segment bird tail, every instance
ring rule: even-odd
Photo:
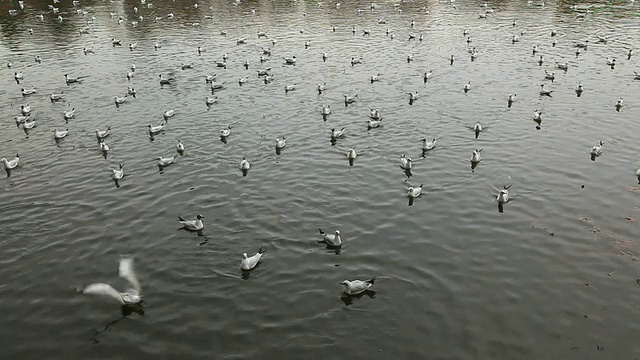
[[[259,250],[259,253],[262,254],[266,252],[267,251],[266,247],[262,246],[261,247]]]
[[[179,221],[187,221],[185,219],[180,216],[178,216]]]
[[[374,284],[375,280],[377,280],[377,276],[374,276],[374,277],[368,280],[367,282],[371,284]]]
[[[325,235],[326,234],[323,230],[319,228],[320,229],[318,229],[321,235]]]

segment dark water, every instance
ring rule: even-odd
[[[640,54],[626,60],[627,49],[640,43],[638,4],[623,2],[595,5],[583,20],[564,2],[548,2],[543,8],[523,1],[488,2],[489,19],[478,19],[483,1],[379,3],[371,12],[368,2],[335,4],[311,1],[213,2],[154,1],[151,8],[136,2],[88,2],[76,7],[63,0],[61,24],[43,2],[28,1],[24,10],[11,17],[7,10],[19,8],[16,2],[1,3],[1,109],[0,156],[9,158],[20,152],[21,166],[0,181],[2,226],[0,261],[0,352],[3,358],[126,359],[166,358],[243,359],[633,359],[640,356],[640,268],[636,218],[640,217],[635,171],[639,166],[638,82],[632,79]],[[75,294],[72,288],[103,281],[123,289],[116,262],[122,254],[134,255],[146,303],[145,314],[120,318],[119,307]],[[377,276],[374,295],[342,301],[338,281]],[[238,269],[242,252],[254,253],[261,245],[268,248],[261,265],[245,279]],[[345,242],[339,254],[317,243],[319,227],[331,232],[340,228]],[[177,215],[192,217],[199,213],[206,217],[203,236],[178,230]],[[208,112],[203,99],[211,93],[204,76],[215,72],[226,87]],[[39,125],[27,135],[12,118],[28,102]],[[176,139],[184,142],[187,152],[161,173],[152,159],[175,154]],[[163,111],[176,108],[165,132],[151,141],[144,127],[161,123]],[[98,151],[94,131],[112,126],[107,160]],[[367,131],[366,121],[371,106],[381,108],[384,127]],[[410,208],[404,195],[407,185],[424,184],[424,193]],[[504,184],[511,184],[511,200],[499,214],[495,197]],[[412,156],[416,165],[409,180],[398,166],[400,154]],[[138,96],[116,109],[112,97],[125,95],[129,85],[137,89]],[[116,189],[109,170],[124,162],[127,175]],[[462,30],[468,28],[479,57],[471,63]],[[422,158],[420,138],[439,138],[437,148]],[[475,148],[483,148],[483,160],[472,173],[468,159]],[[329,129],[347,127],[346,136],[331,146]],[[605,142],[602,156],[591,162],[588,151],[600,140]],[[266,86],[255,73],[270,66],[275,80]],[[52,128],[69,128],[69,137],[56,145]],[[351,168],[344,153],[355,145],[361,153]],[[274,151],[275,138],[285,135],[288,145],[279,156]],[[65,85],[63,74],[89,77],[81,84]],[[237,167],[244,155],[253,165],[245,178]],[[48,93],[64,91],[67,102],[50,103]],[[219,131],[231,124],[233,133],[226,144],[219,140]],[[477,140],[469,128],[478,120],[486,127]],[[574,45],[588,39],[590,46],[576,59]],[[177,79],[172,86],[159,87],[158,74]],[[358,94],[358,102],[345,108],[342,94]],[[272,47],[271,59],[260,65],[261,47]],[[544,112],[540,130],[531,119],[535,108]],[[554,91],[552,98],[537,95],[541,82]],[[333,113],[323,123],[320,109],[330,103]],[[74,106],[76,117],[65,124],[62,113]],[[19,90],[36,86],[38,93],[23,99]],[[297,56],[297,66],[284,66],[282,57]],[[130,84],[125,77],[132,62],[138,67]],[[555,61],[569,61],[569,71],[554,69]],[[422,96],[410,107],[407,93],[416,91]],[[518,101],[507,109],[507,94],[518,93]],[[557,72],[554,83],[544,79],[544,69]],[[315,85],[326,81],[328,91],[318,96]],[[433,78],[424,85],[421,73],[433,69]],[[580,98],[573,91],[579,80],[586,88]],[[12,72],[24,70],[24,80],[17,85]],[[618,113],[613,105],[621,95],[626,103]],[[606,57],[618,57],[615,69],[607,67]],[[214,65],[227,52],[227,69]],[[362,57],[362,65],[350,66],[351,56]],[[181,63],[194,62],[194,70],[180,70]],[[369,76],[380,72],[381,81],[371,85]],[[424,35],[424,41],[407,40],[409,34]],[[557,47],[552,47],[551,30],[557,30]],[[298,89],[285,94],[284,86],[296,83]],[[123,47],[112,47],[111,38],[122,39]],[[236,81],[242,75],[250,78],[241,88]],[[91,46],[96,54],[83,55],[82,48]],[[208,47],[201,57],[195,52],[198,45]],[[518,44],[510,38],[526,29]],[[461,90],[469,80],[473,88],[466,94]],[[145,18],[135,27],[131,24],[139,14]],[[120,26],[110,12],[124,16]],[[540,45],[539,55],[532,56],[532,46]],[[608,43],[598,43],[598,35],[607,36]],[[457,59],[452,67],[447,60],[452,53]],[[235,45],[245,35],[248,44]]]

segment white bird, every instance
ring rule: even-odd
[[[344,135],[345,127],[341,128],[343,129],[337,130],[334,128],[331,129],[331,140],[336,140]]]
[[[620,109],[623,105],[623,97],[620,97],[617,101],[615,105],[617,111],[621,110]]]
[[[464,88],[463,89],[466,94],[471,88],[471,85],[469,80],[468,83],[464,85]]]
[[[248,257],[247,253],[243,253],[242,256],[243,257],[240,266],[241,270],[246,271],[252,270],[252,269],[256,267],[261,259],[262,255],[266,252],[266,248],[262,247],[261,247],[257,253],[250,257]]]
[[[22,125],[24,129],[31,129],[35,127],[36,126],[36,122],[35,120],[29,121],[28,117],[23,123]]]
[[[183,144],[180,140],[177,140],[176,149],[178,153],[184,153],[185,149],[184,145]]]
[[[21,80],[25,77],[24,76],[23,72],[19,71],[21,72],[14,72],[14,79],[17,81]],[[7,66],[10,67],[9,65]],[[9,64],[11,63],[7,63]]]
[[[35,94],[37,92],[35,87],[31,89],[26,89],[22,88],[21,91],[21,92],[23,96],[27,96],[33,94]]]
[[[127,76],[128,81],[129,81],[135,76],[135,72],[133,71],[127,71],[126,78]]]
[[[52,93],[49,95],[50,101],[57,101],[62,100],[64,96],[63,93],[63,92],[59,93]]]
[[[113,38],[112,39],[112,44],[113,46],[117,46],[121,45],[121,40],[120,40]]]
[[[198,231],[203,229],[204,227],[202,220],[205,217],[199,214],[198,213],[195,220],[186,220],[178,215],[178,221],[182,224],[185,229],[192,231]]]
[[[420,186],[416,187],[410,186],[407,190],[406,196],[411,199],[414,199],[420,197],[422,193],[423,185],[422,183]]]
[[[120,260],[119,267],[119,276],[127,281],[130,287],[122,293],[118,291],[110,285],[105,283],[95,283],[87,286],[79,292],[85,295],[93,295],[102,297],[116,302],[122,305],[134,305],[139,303],[142,301],[141,288],[133,268],[133,258],[124,258]]]
[[[100,141],[110,135],[111,129],[109,126],[106,130],[102,131],[98,129],[96,129],[95,134],[96,134],[96,138]]]
[[[558,69],[565,70],[565,71],[568,70],[568,62],[562,63],[556,62],[556,65]]]
[[[327,245],[337,247],[341,246],[342,244],[341,234],[339,230],[335,230],[335,234],[330,234],[325,232],[321,229],[318,229],[323,240]]]
[[[347,154],[347,158],[350,160],[355,160],[357,157],[356,146],[352,147],[354,148],[349,148]]]
[[[1,160],[3,163],[6,170],[11,170],[16,168],[19,164],[19,154],[16,154],[15,158],[8,160],[6,158],[2,158]]]
[[[593,156],[597,156],[601,155],[604,142],[602,141],[600,141],[597,145],[593,146],[590,152],[591,155]]]
[[[132,51],[137,48],[137,43],[130,43],[129,45],[130,51]]]
[[[165,158],[161,156],[160,156],[156,158],[157,162],[157,165],[161,167],[165,167],[171,164],[173,164],[176,157],[176,156],[167,157]]]
[[[414,101],[418,99],[419,98],[419,94],[418,91],[414,91],[416,92],[410,92],[408,93],[410,100],[410,101]]]
[[[72,109],[66,112],[64,112],[64,116],[63,114],[65,120],[68,120],[74,117],[75,115],[75,108],[72,108]]]
[[[537,122],[541,122],[542,118],[542,111],[538,111],[537,109],[535,110],[534,111],[533,120]]]
[[[239,85],[241,85],[247,82],[248,81],[248,77],[240,77],[238,80]]]
[[[131,95],[135,98],[137,94],[136,90],[134,88],[128,87],[127,90],[127,95]]]
[[[378,72],[377,74],[371,75],[370,78],[370,82],[373,83],[379,81],[379,77],[380,75]]]
[[[283,135],[282,139],[278,138],[276,139],[275,146],[276,149],[281,149],[285,147],[286,145],[285,138]]]
[[[351,65],[354,66],[358,64],[361,64],[362,63],[362,59],[357,59],[354,57],[352,57],[351,60]]]
[[[246,157],[243,156],[243,158],[239,165],[239,167],[241,170],[245,170],[245,171],[250,169],[251,165],[247,159],[246,161]]]
[[[473,151],[470,161],[472,162],[470,163],[479,163],[482,159],[480,155],[480,152],[484,149],[477,149]]]
[[[428,139],[424,138],[422,140],[423,143],[422,148],[423,151],[429,151],[435,148],[437,142],[437,138],[433,138],[431,141],[427,141],[427,140]]]
[[[345,104],[350,104],[355,102],[358,95],[349,96],[345,94],[344,93],[344,98]]]
[[[231,133],[231,126],[228,126],[228,127],[221,130],[220,132],[220,136],[224,138],[228,137]]]
[[[112,179],[117,180],[119,180],[123,178],[124,176],[124,164],[120,164],[118,169],[112,169]]]
[[[411,170],[412,168],[412,159],[409,157],[405,157],[407,156],[403,154],[400,158],[401,160],[401,168],[405,170]]]
[[[547,96],[551,97],[553,92],[553,90],[547,90],[544,88],[544,84],[541,84],[539,94],[542,96]]]
[[[608,65],[612,67],[614,67],[616,64],[616,58],[607,58],[609,57],[606,58],[607,64]]]
[[[148,130],[150,135],[154,135],[159,133],[164,130],[164,128],[166,124],[166,122],[164,122],[157,126],[154,126],[151,124],[148,125]]]
[[[322,114],[323,116],[327,116],[331,114],[331,112],[330,105],[324,105],[322,109]]]
[[[383,118],[379,118],[377,119],[368,119],[367,122],[367,128],[370,129],[381,127]]]
[[[513,103],[517,101],[517,94],[509,94],[508,101],[508,107],[511,107]]]
[[[64,130],[59,130],[56,128],[54,128],[54,139],[61,139],[67,136],[68,132],[68,129]]]
[[[503,187],[502,191],[501,189],[497,197],[497,202],[501,204],[503,204],[509,202],[510,198],[509,199],[509,194],[508,189],[512,186],[510,185],[508,186],[503,186]]]
[[[217,97],[211,97],[207,96],[205,100],[205,102],[208,107],[212,105],[217,102]]]
[[[188,69],[192,69],[193,67],[193,63],[181,63],[181,69],[183,70]]]
[[[285,64],[292,65],[294,65],[295,64],[297,60],[296,56],[291,56],[293,57],[287,58],[283,57]]]
[[[423,79],[425,83],[429,81],[428,80],[432,77],[432,70],[429,71],[424,73],[423,75]]]
[[[324,92],[326,88],[326,83],[321,83],[323,84],[318,84],[317,86],[317,90],[319,94],[322,94],[323,90]]]
[[[174,116],[175,116],[175,109],[169,109],[163,113],[163,116],[165,120]]]
[[[286,85],[285,88],[285,93],[287,93],[296,89],[296,84],[292,84],[294,85]]]
[[[122,104],[126,101],[127,97],[127,95],[126,95],[123,97],[114,96],[114,101],[116,105],[118,105]]]
[[[30,114],[31,112],[31,108],[29,104],[25,105],[21,105],[21,111],[22,115],[26,116]]]
[[[104,153],[108,152],[110,149],[108,145],[103,141],[105,140],[100,140],[99,147],[100,150]]]
[[[553,81],[554,79],[555,81],[555,72],[550,72],[546,70],[545,71],[545,79]]]
[[[374,277],[366,281],[358,280],[353,280],[351,281],[345,280],[339,283],[339,284],[343,286],[343,293],[347,295],[356,295],[361,293],[367,290],[373,286],[375,281],[378,277]]]

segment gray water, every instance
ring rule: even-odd
[[[7,10],[19,8],[16,2],[1,3],[1,109],[0,156],[10,158],[19,152],[21,166],[0,182],[1,245],[0,258],[0,354],[6,359],[169,359],[632,359],[640,355],[640,291],[636,217],[640,217],[636,190],[640,128],[637,119],[640,81],[633,81],[633,70],[639,71],[638,55],[626,60],[627,49],[640,43],[638,5],[625,2],[596,5],[584,20],[568,7],[573,3],[549,1],[543,8],[523,1],[488,2],[489,19],[478,19],[483,1],[379,3],[373,11],[365,1],[358,4],[308,1],[202,2],[196,10],[190,2],[154,1],[151,9],[135,2],[83,2],[84,17],[66,0],[60,4],[61,24],[42,1],[26,1],[26,9],[11,17]],[[80,295],[73,288],[103,281],[123,290],[117,263],[122,254],[134,256],[146,303],[144,314],[121,317],[119,306]],[[338,281],[378,277],[371,294],[343,300]],[[238,269],[242,252],[254,253],[262,246],[268,247],[260,266],[246,277]],[[177,215],[192,218],[198,213],[206,216],[203,235],[178,230]],[[340,252],[321,245],[317,228],[342,231],[344,244]],[[204,76],[213,73],[226,85],[209,111],[203,100],[210,92]],[[27,134],[12,120],[28,102],[38,126]],[[165,132],[150,140],[145,125],[161,123],[164,110],[177,109]],[[174,164],[159,172],[153,158],[174,155],[178,138],[187,150]],[[98,151],[94,131],[112,126],[107,160]],[[366,131],[369,107],[380,107],[385,127]],[[508,183],[513,200],[499,213],[495,195]],[[406,186],[424,184],[424,194],[408,207]],[[479,57],[471,63],[462,30],[468,28]],[[403,153],[416,160],[410,179],[398,166]],[[436,149],[421,157],[421,138],[439,138]],[[112,97],[125,95],[129,85],[139,93],[117,109]],[[109,171],[124,162],[126,175],[116,188]],[[472,171],[468,159],[476,148],[483,148],[483,161]],[[347,127],[346,135],[332,147],[329,129]],[[271,66],[275,82],[265,85],[255,74]],[[69,136],[59,143],[54,142],[52,128],[69,128]],[[88,77],[82,84],[65,85],[63,74]],[[287,146],[279,156],[273,151],[276,137],[286,136]],[[591,162],[588,151],[604,140],[603,155]],[[245,178],[237,166],[244,155],[253,165]],[[350,167],[345,152],[355,145],[361,154]],[[576,59],[574,44],[588,39],[590,46]],[[50,103],[48,93],[64,91],[66,102]],[[469,128],[478,120],[486,127],[477,140]],[[273,47],[271,59],[260,65],[261,47]],[[171,86],[159,87],[158,74],[177,79]],[[537,95],[541,82],[554,91],[552,98]],[[357,102],[345,108],[342,94],[358,94]],[[546,62],[540,67],[531,50],[537,44]],[[532,119],[535,108],[544,112],[539,131]],[[218,133],[230,124],[233,132],[225,144]],[[22,99],[20,89],[36,86],[38,93]],[[62,113],[74,106],[76,117],[65,124]],[[296,66],[284,66],[282,56],[298,56]],[[324,123],[320,109],[330,103],[333,112]],[[227,69],[214,67],[226,52],[229,56]],[[544,69],[557,71],[554,83],[544,79]],[[555,69],[555,61],[569,61],[568,72]],[[132,62],[138,67],[130,83],[125,76]],[[508,109],[507,95],[516,92],[519,100]],[[407,93],[416,91],[422,96],[410,106]],[[605,57],[618,57],[616,69],[608,68]],[[580,80],[586,89],[580,98],[573,89]],[[13,71],[25,71],[19,86],[13,79]],[[613,105],[621,95],[626,103],[618,113]],[[424,84],[421,73],[433,69],[433,78]],[[550,30],[557,30],[557,47],[551,47]],[[350,66],[351,56],[362,57],[363,65]],[[319,96],[315,86],[326,81],[327,91]],[[134,28],[136,5],[144,19]],[[381,82],[370,84],[369,76],[381,72]],[[180,70],[181,63],[194,62],[194,70]],[[424,35],[424,41],[407,40],[409,34]],[[84,55],[81,48],[93,46],[96,54]],[[236,80],[247,75],[250,81],[240,88]],[[111,38],[122,39],[123,47],[112,47]],[[285,94],[284,86],[295,83],[298,89]],[[195,52],[198,45],[208,47],[201,57]],[[510,38],[526,29],[518,44]],[[110,11],[125,17],[120,26]],[[473,88],[466,94],[461,90],[468,80]],[[248,44],[235,45],[245,35]],[[598,44],[597,35],[610,39]]]

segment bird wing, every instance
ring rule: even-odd
[[[129,282],[133,289],[135,289],[140,295],[141,291],[141,288],[133,267],[133,258],[124,258],[120,260],[119,269],[119,276],[123,278]]]
[[[85,287],[82,291],[82,294],[89,295],[95,295],[104,297],[115,301],[121,304],[125,303],[123,298],[121,294],[114,288],[111,285],[103,283],[95,283]]]

